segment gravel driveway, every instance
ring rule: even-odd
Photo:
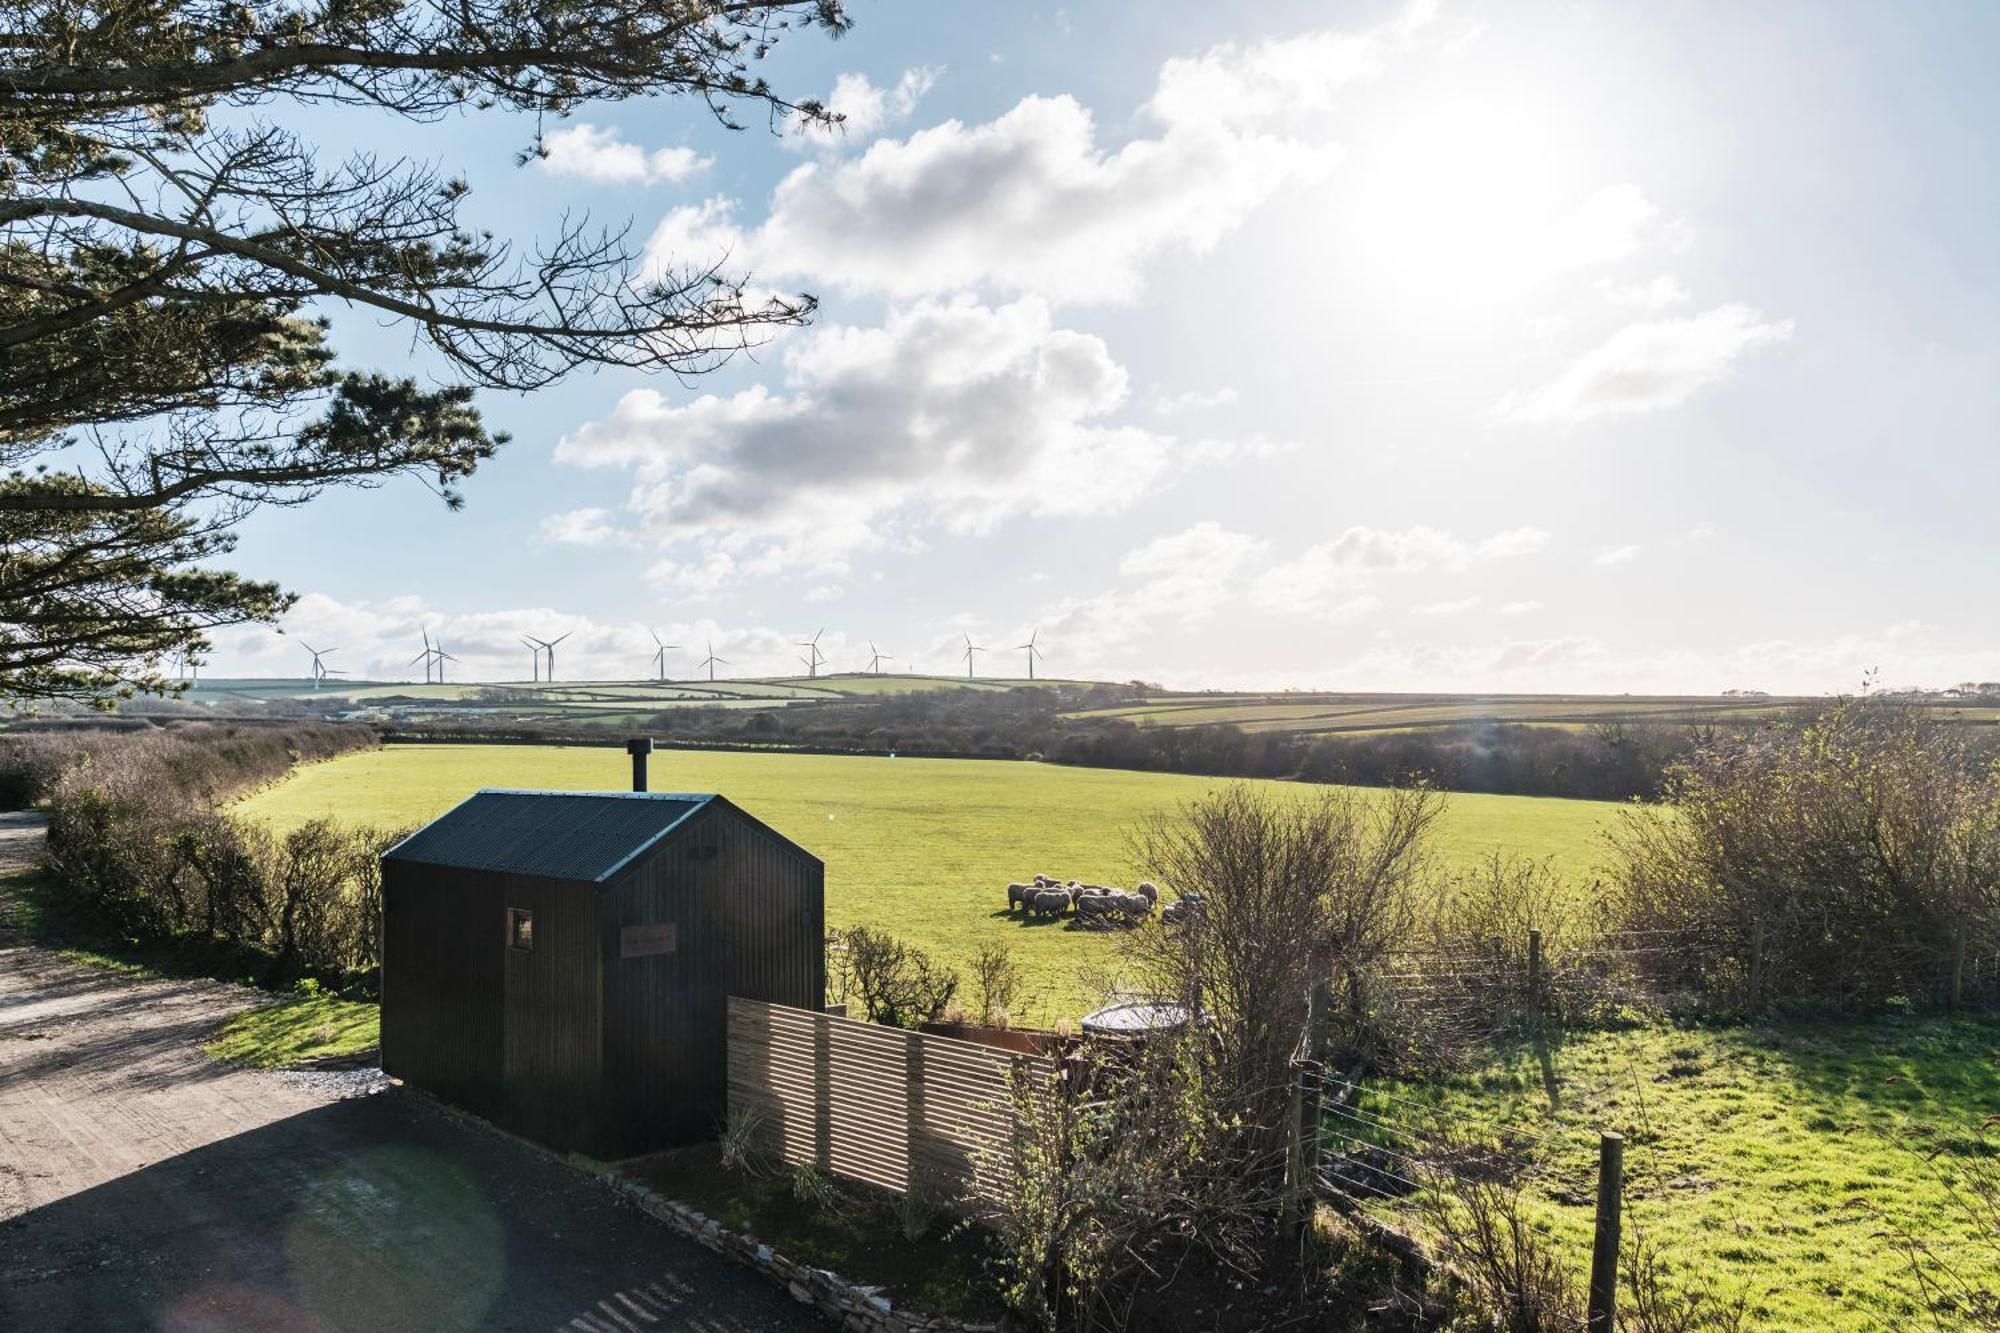
[[[9,935],[5,877],[38,854],[41,826],[33,816],[0,813],[0,1329],[568,1329],[623,1333],[824,1330],[830,1326],[755,1276],[670,1233],[575,1171],[366,1074],[261,1072],[218,1066],[199,1050],[219,1022],[267,997],[225,983],[151,980],[68,962]]]

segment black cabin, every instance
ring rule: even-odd
[[[539,1142],[609,1160],[714,1135],[726,1108],[726,999],[736,995],[816,1010],[824,1003],[823,863],[718,795],[482,790],[388,851],[383,858],[382,1054],[385,1071]]]

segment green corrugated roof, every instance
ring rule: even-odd
[[[606,878],[717,797],[709,793],[593,793],[486,789],[478,792],[385,853],[385,859],[516,874],[589,881]]]

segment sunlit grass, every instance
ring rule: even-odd
[[[1004,885],[1042,871],[1107,883],[1133,883],[1138,876],[1126,845],[1129,832],[1147,812],[1176,805],[1220,785],[1218,779],[1004,761],[907,759],[674,750],[653,755],[651,784],[655,790],[719,791],[825,860],[829,926],[880,926],[953,960],[965,960],[986,942],[1010,945],[1026,974],[1029,1001],[1015,1017],[1038,1022],[1077,1012],[1091,999],[1082,973],[1112,965],[1109,936],[1065,929],[1057,921],[1030,925],[1005,913]],[[354,822],[405,826],[432,818],[480,787],[623,790],[629,785],[629,759],[616,747],[394,746],[313,765],[243,802],[239,809],[282,830],[323,814]],[[1451,798],[1441,846],[1447,859],[1465,866],[1497,849],[1551,859],[1584,890],[1617,807],[1598,802],[1458,794]],[[1298,795],[1299,784],[1269,783],[1274,791]]]
[[[323,994],[297,996],[244,1012],[224,1024],[204,1050],[211,1058],[230,1063],[265,1068],[293,1065],[302,1061],[358,1055],[379,1045],[379,1009],[374,1003],[348,1000]]]
[[[1931,1325],[1901,1253],[1884,1233],[1890,1227],[1914,1230],[1963,1265],[1973,1282],[2000,1288],[1992,1250],[1967,1245],[1972,1233],[1924,1156],[1948,1138],[1961,1147],[1977,1143],[1973,1128],[2000,1105],[2000,1019],[1892,1017],[1791,1026],[1686,1030],[1667,1027],[1577,1035],[1551,1049],[1547,1070],[1531,1046],[1509,1052],[1462,1078],[1420,1085],[1384,1085],[1365,1096],[1359,1111],[1396,1127],[1379,1139],[1405,1147],[1447,1125],[1475,1133],[1504,1124],[1547,1137],[1546,1170],[1526,1190],[1529,1209],[1581,1277],[1589,1265],[1598,1131],[1625,1133],[1626,1234],[1640,1228],[1665,1251],[1679,1282],[1703,1278],[1748,1296],[1753,1328],[1773,1330],[1877,1330]],[[1390,1201],[1376,1208],[1408,1222],[1408,1206]],[[1552,1072],[1558,1104],[1551,1110],[1548,1077]],[[1342,1133],[1356,1125],[1336,1118],[1329,1122]]]

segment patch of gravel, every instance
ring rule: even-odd
[[[282,1069],[273,1071],[271,1076],[288,1087],[325,1101],[343,1100],[373,1095],[391,1086],[389,1079],[378,1066],[339,1069]]]

